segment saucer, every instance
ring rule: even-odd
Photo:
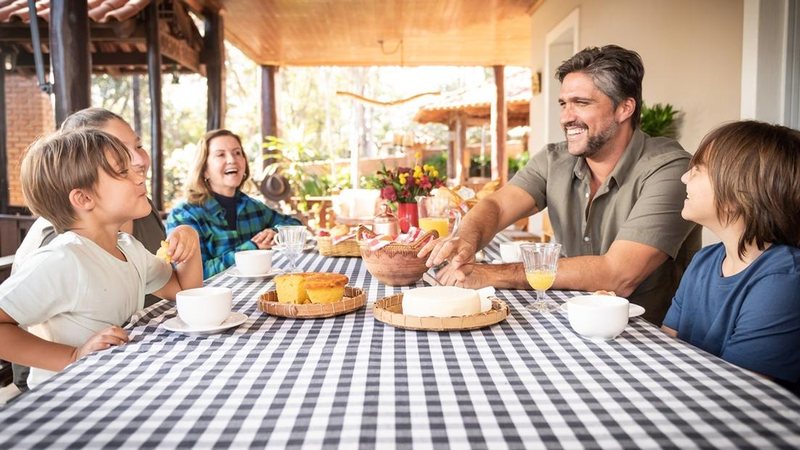
[[[205,327],[191,328],[186,324],[177,316],[167,320],[162,324],[164,328],[170,331],[179,332],[190,334],[207,335],[214,334],[221,331],[238,326],[245,322],[249,317],[243,313],[233,312],[220,325],[209,327]]]
[[[284,271],[280,269],[273,268],[270,272],[259,274],[248,275],[242,274],[236,266],[233,266],[228,269],[227,274],[239,278],[251,279],[272,277],[279,274],[283,273]]]
[[[303,248],[302,251],[308,251],[313,250],[316,246],[316,241],[310,241],[305,243]],[[279,244],[277,244],[272,247],[273,250],[276,250],[280,252],[283,250],[283,245]]]
[[[629,306],[629,318],[641,316],[645,312],[645,308],[641,306],[636,304],[630,303]],[[559,308],[563,313],[568,313],[568,303],[562,303]]]

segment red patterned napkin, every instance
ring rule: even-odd
[[[356,237],[356,233],[352,231],[352,233],[347,234],[333,238],[332,239],[332,245],[336,245],[339,243]]]
[[[408,232],[397,236],[394,241],[385,239],[385,235],[379,235],[367,241],[368,247],[371,251],[376,251],[392,243],[409,244],[413,244],[423,234],[423,230],[415,227],[411,227]]]

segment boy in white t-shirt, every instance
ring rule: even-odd
[[[32,366],[29,385],[35,386],[78,359],[90,353],[126,343],[128,334],[120,328],[143,304],[145,294],[154,293],[160,297],[173,300],[177,291],[202,286],[202,265],[197,234],[184,234],[171,256],[175,268],[147,251],[141,243],[127,234],[118,231],[123,223],[148,215],[151,207],[147,199],[143,173],[130,169],[130,153],[119,140],[99,130],[83,129],[51,135],[33,144],[24,156],[21,168],[21,180],[26,201],[31,210],[51,222],[60,235],[48,245],[35,252],[21,269],[0,286],[0,359]],[[38,324],[38,337],[19,327]]]

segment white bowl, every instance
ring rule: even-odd
[[[181,291],[176,294],[176,299],[178,315],[183,322],[193,328],[212,327],[218,326],[230,315],[232,303],[232,291],[230,288],[218,287],[202,287],[200,288],[190,289]]]
[[[629,300],[620,297],[603,295],[582,295],[568,299],[568,316],[569,322],[575,332],[582,336],[593,339],[610,340],[618,336],[627,326],[629,314]]]
[[[246,276],[261,275],[270,272],[272,263],[272,252],[269,250],[252,250],[240,251],[235,253],[235,263],[237,268],[241,274]]]

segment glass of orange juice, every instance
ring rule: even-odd
[[[418,207],[418,219],[419,227],[426,231],[437,231],[440,238],[448,236],[451,232],[455,232],[459,225],[462,212],[456,207],[451,205],[449,199],[441,197],[420,196],[416,198]],[[451,218],[453,218],[452,229],[451,228]]]
[[[536,300],[528,306],[528,309],[538,312],[551,312],[558,309],[558,304],[549,298],[546,294],[546,290],[550,288],[553,284],[556,276],[558,260],[560,255],[561,245],[556,243],[536,243],[520,245],[520,249],[525,271],[527,281],[536,292]]]

